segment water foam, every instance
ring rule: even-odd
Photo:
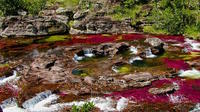
[[[192,70],[188,70],[184,71],[182,69],[179,73],[179,77],[189,78],[194,79],[200,79],[200,71],[193,68]]]
[[[5,78],[1,78],[0,81],[0,85],[5,85],[7,83],[16,81],[21,77],[17,77],[17,72],[15,71],[13,71],[13,75]]]

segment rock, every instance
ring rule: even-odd
[[[56,13],[56,11],[54,10],[43,10],[39,12],[39,15],[42,16],[46,16],[55,15]]]
[[[148,86],[151,85],[151,81],[138,82],[132,81],[128,83],[128,86],[131,87],[135,87],[135,88]]]
[[[18,11],[18,13],[20,16],[24,16],[27,15],[27,12],[22,10],[23,11]]]
[[[69,17],[70,20],[74,19],[73,18],[74,13],[73,12],[71,9],[65,8],[60,7],[60,8],[57,9],[56,12],[57,15],[63,15]]]
[[[116,44],[110,43],[102,44],[96,47],[97,48],[92,48],[94,49],[93,53],[97,56],[110,56],[112,57],[116,54],[123,53],[125,51],[129,50],[129,44],[124,42],[120,42],[122,43],[114,43]]]
[[[58,16],[53,17],[49,16],[45,16],[41,17],[37,16],[32,17],[30,16],[23,17],[17,16],[9,16],[4,19],[3,24],[4,28],[2,28],[2,31],[0,35],[3,37],[10,37],[15,36],[19,37],[28,36],[40,36],[58,34],[67,33],[69,28],[68,27],[66,24],[68,21],[68,17]]]
[[[173,92],[179,89],[179,86],[176,84],[171,84],[169,85],[165,85],[159,88],[150,88],[148,91],[149,93],[154,94],[164,94],[168,93]]]
[[[134,30],[132,26],[131,25],[131,21],[126,20],[122,21],[114,21],[109,18],[103,17],[89,17],[86,19],[82,19],[80,23],[82,24],[80,25],[78,25],[72,26],[70,33],[71,34],[103,34],[106,33],[104,34],[112,33],[110,34],[116,33],[114,34],[130,33],[134,33]]]
[[[84,81],[88,84],[93,84],[94,80],[95,79],[89,76],[86,76],[84,79]]]
[[[0,64],[4,63],[5,62],[4,58],[0,53]]]
[[[200,68],[200,60],[198,59],[194,59],[196,60],[189,61],[187,62],[190,66],[198,68]]]
[[[122,78],[126,80],[127,81],[133,80],[139,82],[144,81],[148,81],[152,79],[153,79],[153,77],[150,73],[146,72],[140,72],[142,73],[131,74],[123,76]]]
[[[161,39],[157,38],[148,38],[143,42],[149,43],[151,46],[156,47],[161,45],[162,43],[163,45],[163,41]]]
[[[103,4],[101,3],[98,3],[94,4],[94,10],[97,11],[101,10],[103,8]]]
[[[151,48],[152,53],[156,55],[160,55],[164,53],[165,51],[164,46],[163,48],[164,44],[160,44],[162,45]]]
[[[76,20],[82,19],[82,18],[86,17],[89,12],[89,10],[85,10],[87,11],[78,11],[74,14],[73,18]]]

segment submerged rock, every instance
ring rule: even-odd
[[[142,58],[138,56],[136,57],[134,57],[129,60],[129,63],[137,66],[142,65],[143,65],[144,62]]]
[[[130,71],[130,67],[126,65],[128,64],[122,62],[117,62],[119,63],[115,63],[112,67],[112,70],[117,73],[122,73],[123,74],[131,72]]]

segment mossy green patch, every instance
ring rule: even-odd
[[[71,38],[70,36],[66,35],[58,35],[54,36],[51,36],[41,40],[38,41],[40,42],[51,42],[64,41]]]
[[[70,21],[69,23],[69,27],[72,27],[73,26],[75,22],[74,21]]]
[[[21,44],[27,44],[25,45],[30,44],[33,42],[33,39],[27,39],[23,40],[19,40],[18,43]]]
[[[74,69],[73,71],[72,69],[72,74],[75,75],[83,77],[90,75],[84,71],[86,70],[78,69]]]
[[[194,58],[200,57],[200,53],[198,52],[192,52],[189,54],[180,55],[180,57],[184,60],[190,60]]]
[[[127,66],[123,66],[119,68],[119,73],[124,74],[129,73],[131,69],[129,69],[131,68]]]
[[[83,73],[79,75],[82,77],[85,77],[89,75],[87,73]]]
[[[9,64],[5,63],[7,64],[0,64],[0,68],[9,67]]]

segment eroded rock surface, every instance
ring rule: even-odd
[[[29,16],[11,16],[7,17],[3,20],[2,27],[2,32],[0,32],[0,36],[5,37],[9,37],[18,36],[16,37],[25,36],[40,36],[58,34],[62,34],[67,33],[69,28],[68,27],[66,24],[68,22],[68,18],[69,17],[65,16],[58,15],[54,17],[52,16],[43,16],[41,17],[37,16],[33,17]]]
[[[157,88],[150,88],[148,91],[152,94],[166,94],[172,92],[173,92],[179,89],[179,86],[176,84],[167,84],[169,85],[165,85],[161,87]]]
[[[80,21],[76,21],[74,25],[75,26],[72,26],[70,30],[70,34],[105,34],[103,33],[114,34],[112,33],[116,34],[127,33],[132,33],[130,32],[134,33],[134,29],[131,26],[131,20],[119,21],[113,21],[109,18],[103,17],[95,17],[93,18],[87,19]]]

